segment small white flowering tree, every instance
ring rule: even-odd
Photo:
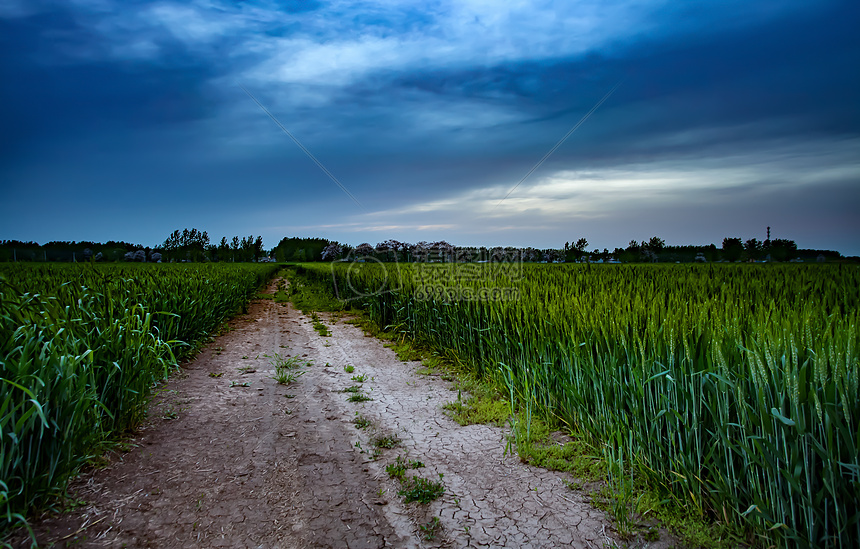
[[[369,256],[374,253],[374,247],[367,243],[363,243],[358,245],[355,249],[356,255],[360,257]]]
[[[322,260],[327,261],[333,261],[338,259],[342,256],[343,250],[342,246],[338,242],[333,242],[326,246],[321,255]]]

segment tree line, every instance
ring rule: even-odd
[[[229,241],[225,236],[216,244],[210,242],[210,238],[207,231],[199,231],[195,228],[190,229],[186,228],[181,231],[177,229],[171,233],[157,250],[163,254],[163,260],[174,261],[222,261],[239,262],[258,261],[268,255],[264,252],[262,235],[255,237],[251,235],[244,237],[233,236]]]
[[[588,240],[582,237],[566,242],[562,248],[456,246],[446,241],[420,241],[416,243],[388,239],[374,245],[367,242],[354,246],[322,238],[285,237],[271,251],[264,250],[262,236],[223,237],[216,243],[212,242],[207,231],[186,228],[174,230],[160,245],[148,247],[121,241],[96,242],[54,241],[41,245],[33,241],[0,240],[0,261],[137,261],[192,262],[211,261],[242,262],[268,260],[280,262],[302,262],[348,260],[456,262],[517,261],[559,263],[564,262],[639,262],[750,261],[835,260],[844,259],[837,251],[825,250],[799,249],[793,240],[769,237],[762,242],[755,238],[726,237],[719,248],[715,244],[703,245],[668,246],[663,239],[656,236],[640,241],[632,240],[623,248],[589,250]]]
[[[89,241],[52,241],[42,245],[32,241],[4,240],[0,241],[0,261],[56,261],[60,262],[81,261],[113,262],[120,261],[149,262],[197,262],[208,261],[239,262],[258,261],[269,256],[264,249],[262,236],[233,237],[229,239],[223,236],[217,244],[211,242],[207,231],[186,228],[182,230],[175,230],[159,245],[152,247],[121,241],[108,241],[104,243]]]
[[[367,242],[354,246],[337,242],[330,242],[322,248],[321,253],[308,261],[355,260],[396,261],[454,261],[463,262],[486,261],[519,261],[557,263],[564,262],[678,262],[798,261],[815,261],[844,259],[838,252],[830,250],[799,249],[794,241],[786,239],[768,239],[764,241],[731,237],[724,238],[720,248],[714,244],[704,245],[668,246],[663,239],[655,236],[646,241],[631,240],[625,248],[617,247],[611,251],[606,248],[588,250],[588,239],[580,238],[565,243],[564,247],[559,249],[542,249],[530,247],[464,247],[452,245],[446,241],[409,243],[389,239],[373,245]],[[323,242],[322,238],[314,241]]]

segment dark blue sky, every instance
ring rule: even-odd
[[[764,239],[767,225],[775,238],[793,238],[801,248],[827,248],[860,256],[860,32],[860,4],[846,1],[668,2],[359,2],[341,1],[157,2],[105,0],[0,0],[0,238],[30,240],[126,240],[154,246],[176,228],[197,227],[213,237],[262,234],[268,248],[285,236],[320,236],[353,244],[386,240],[447,240],[455,244],[559,247],[584,235],[592,248],[611,248],[658,235],[672,245],[719,243],[727,236]],[[242,90],[243,85],[361,201],[359,209]],[[617,83],[617,89],[508,199],[500,200]]]

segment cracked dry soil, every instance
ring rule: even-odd
[[[251,304],[249,312],[230,321],[231,329],[205,348],[161,389],[151,405],[150,419],[131,441],[130,451],[114,455],[106,468],[87,472],[73,482],[69,493],[83,503],[65,514],[39,520],[33,525],[40,546],[79,547],[381,548],[470,547],[599,547],[617,544],[608,519],[563,483],[564,475],[522,464],[515,456],[505,455],[505,429],[483,425],[459,426],[442,412],[441,405],[456,398],[451,384],[437,376],[419,375],[420,362],[401,363],[392,351],[351,324],[327,322],[331,337],[320,337],[308,319],[288,305],[262,299]],[[444,495],[430,504],[406,503],[397,494],[400,485],[384,469],[398,458],[421,461],[425,466],[408,472],[444,484]],[[273,378],[272,355],[298,356],[312,363],[292,385],[279,385]],[[373,438],[385,435],[400,439],[394,448],[374,450]],[[350,402],[344,389],[358,384],[371,401]],[[359,429],[352,423],[358,415],[371,420],[371,427]],[[363,384],[351,379],[365,375]]]

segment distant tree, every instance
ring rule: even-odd
[[[424,262],[429,261],[431,243],[424,241],[420,241],[410,246],[410,255],[412,260],[418,262]],[[357,247],[355,251],[359,251]]]
[[[278,262],[309,261],[321,261],[323,250],[332,242],[322,238],[312,238],[284,237],[278,244],[273,251]],[[304,250],[304,253],[300,254],[300,250]]]
[[[258,236],[254,241],[253,247],[253,251],[254,261],[258,261],[262,257],[263,253],[263,241],[262,236]]]
[[[563,253],[564,261],[567,262],[572,262],[579,261],[586,253],[586,249],[588,245],[588,242],[586,238],[580,238],[573,244],[566,243],[565,249]]]
[[[716,245],[712,243],[706,247],[703,251],[704,255],[709,262],[717,261],[719,257],[719,253]]]
[[[397,250],[399,249],[400,243],[395,240],[390,239],[379,243],[375,246],[375,250],[381,259],[388,260],[392,260],[396,261],[397,257]]]
[[[400,246],[399,246],[398,250],[403,257],[404,257],[406,261],[411,261],[410,252],[413,246],[412,244],[404,241],[405,242],[400,242]]]
[[[657,236],[653,236],[643,248],[648,247],[646,248],[655,254],[661,253],[665,247],[665,241]]]
[[[456,247],[444,240],[433,243],[432,249],[436,256],[439,260],[447,262],[452,261],[454,257],[455,248]]]
[[[499,262],[507,260],[507,254],[505,248],[500,246],[496,246],[490,250],[490,255],[489,260],[495,262]]]
[[[542,260],[542,253],[537,249],[532,247],[528,247],[523,250],[522,257],[524,261],[533,262]],[[566,254],[568,250],[565,250],[565,256]]]
[[[744,249],[743,241],[739,238],[727,238],[729,237],[723,239],[722,246],[722,255],[725,260],[733,262],[741,259]]]
[[[355,247],[356,256],[360,257],[369,256],[374,253],[374,247],[367,243],[362,243]]]
[[[325,261],[333,261],[338,259],[341,257],[343,250],[341,245],[336,242],[332,242],[323,250],[322,255],[322,259]]]
[[[777,261],[786,261],[795,258],[797,255],[797,246],[794,241],[785,239],[775,239],[770,241],[769,247],[764,251],[771,255],[772,260]]]
[[[145,250],[141,249],[133,252],[127,252],[124,257],[125,261],[146,262],[146,254]]]
[[[242,261],[253,261],[255,254],[255,241],[253,235],[251,235],[242,238],[240,242],[241,258]]]
[[[398,261],[402,258],[408,260],[409,253],[412,245],[406,242],[402,242],[392,239],[391,239],[376,244],[375,250],[378,255],[379,259],[389,261]],[[445,247],[448,243],[441,242],[428,245],[437,250]]]
[[[763,248],[763,244],[755,238],[751,238],[744,242],[744,248],[748,259],[753,261],[759,259]]]
[[[218,261],[226,261],[230,256],[230,246],[228,242],[226,237],[222,237],[217,247],[216,253]]]
[[[199,261],[204,259],[204,252],[208,247],[210,243],[209,237],[207,231],[200,231],[195,228],[190,229],[186,228],[181,231],[177,230],[173,231],[165,240],[161,246],[166,256],[173,260],[180,259],[189,259],[195,261]]]
[[[641,247],[639,243],[635,240],[631,240],[625,249],[620,252],[616,251],[616,258],[623,262],[631,262],[640,261]]]

